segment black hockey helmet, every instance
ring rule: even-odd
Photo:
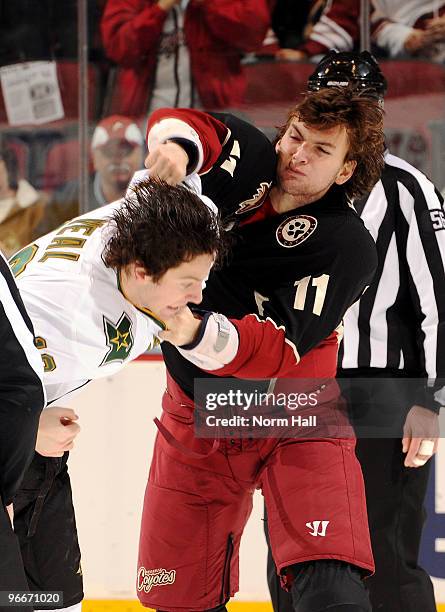
[[[366,51],[360,53],[348,52],[338,52],[331,50],[319,63],[308,80],[308,91],[317,91],[324,88],[337,85],[344,86],[350,83],[354,84],[361,90],[369,89],[370,96],[374,94],[379,100],[383,100],[385,94],[387,90],[387,82],[376,60],[372,54]]]

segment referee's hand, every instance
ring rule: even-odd
[[[438,441],[440,433],[439,428],[439,419],[437,414],[430,410],[421,406],[415,405],[410,410],[407,416],[404,427],[402,443],[402,451],[407,454],[404,463],[405,467],[421,467],[436,453],[438,446]]]

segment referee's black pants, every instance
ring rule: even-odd
[[[15,513],[15,530],[20,543],[21,553],[28,583],[31,591],[63,591],[63,601],[46,606],[39,606],[53,609],[69,607],[78,603],[83,599],[83,585],[79,546],[67,462],[69,453],[65,452],[62,458],[43,457],[36,452],[30,466],[27,471],[14,501]]]
[[[405,468],[401,438],[361,438],[359,425],[356,452],[362,468],[365,484],[368,514],[372,546],[376,568],[376,573],[365,581],[369,591],[373,612],[436,612],[433,586],[428,573],[418,565],[419,548],[425,517],[424,503],[430,468],[430,462],[419,468]],[[388,376],[388,372],[382,372],[375,382],[377,399],[376,410],[383,410],[391,401],[393,405],[399,399],[400,405],[395,407],[403,418],[411,404],[395,382],[392,389],[378,378]],[[268,583],[275,612],[292,612],[291,596],[281,588],[269,547],[267,570]],[[364,372],[353,372],[343,371],[344,376],[364,377]],[[354,410],[360,413],[361,406],[355,405]],[[368,405],[363,407],[365,413],[370,410]],[[359,418],[353,425],[361,422]],[[343,386],[341,377],[338,382]]]

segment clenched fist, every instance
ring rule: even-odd
[[[194,341],[196,337],[201,324],[201,320],[196,318],[187,306],[177,310],[176,314],[166,322],[167,324],[167,329],[159,334],[160,339],[168,341],[176,346],[181,346],[189,344]]]
[[[59,457],[63,456],[64,452],[72,449],[74,445],[74,440],[80,431],[80,426],[75,422],[79,418],[72,409],[58,407],[48,408],[43,410],[40,417],[36,446],[36,451],[41,455],[49,457]]]
[[[149,152],[145,160],[145,166],[149,171],[151,177],[157,177],[165,181],[171,185],[175,185],[183,181],[186,176],[187,165],[189,161],[188,155],[180,145],[172,142],[167,142],[157,146],[155,149]]]

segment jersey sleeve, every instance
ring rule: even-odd
[[[209,114],[187,109],[160,109],[150,117],[147,138],[148,150],[154,150],[161,144],[170,140],[182,146],[188,155],[187,178],[196,173],[200,174],[202,185],[202,193],[211,198],[218,208],[224,221],[238,221],[242,215],[248,215],[255,209],[262,205],[275,178],[276,168],[276,157],[275,148],[263,132],[249,123],[229,113],[215,113]]]
[[[404,53],[404,45],[408,37],[413,31],[413,26],[407,23],[403,23],[397,19],[392,20],[385,2],[378,0],[373,0],[371,14],[371,34],[372,42],[379,47],[389,53],[390,58],[396,57]]]
[[[221,153],[223,144],[228,134],[228,129],[222,122],[210,115],[201,111],[177,108],[161,108],[152,113],[148,121],[146,138],[148,150],[171,139],[180,139],[191,142],[197,147],[198,153],[196,165],[191,171],[199,173],[207,172],[218,158]]]
[[[395,165],[388,170],[397,176],[397,183],[390,177],[397,192],[397,200],[408,229],[404,255],[408,268],[410,294],[416,313],[419,332],[417,336],[417,348],[426,381],[414,398],[416,403],[437,412],[445,403],[445,353],[443,349],[445,345],[445,216],[442,196],[431,182],[419,171],[393,156],[389,156],[389,162]]]
[[[359,3],[354,0],[330,0],[326,5],[319,19],[314,25],[306,41],[296,48],[303,51],[309,56],[328,53],[330,49],[335,49],[338,51],[351,51],[355,45],[360,36],[359,25]]]

